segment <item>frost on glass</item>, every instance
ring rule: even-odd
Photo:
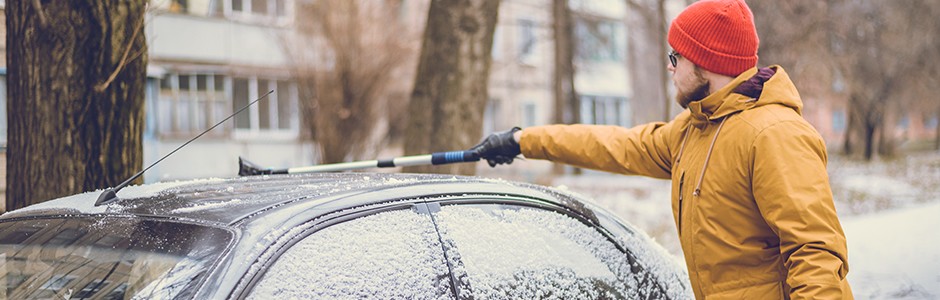
[[[0,223],[0,299],[66,299],[70,296],[79,299],[169,299],[190,297],[233,236],[228,231],[217,228],[161,220],[157,221],[140,218],[112,217],[92,218],[71,218],[25,219]]]
[[[450,279],[438,237],[429,216],[408,210],[381,213],[337,224],[316,232],[293,246],[274,263],[253,290],[249,299],[452,299]]]
[[[645,271],[633,257],[624,253],[597,231],[572,218],[558,213],[527,208],[492,205],[445,206],[435,217],[448,249],[447,253],[461,286],[459,298],[496,299],[664,299],[665,295],[655,278]]]

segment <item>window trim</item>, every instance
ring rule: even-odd
[[[537,32],[539,28],[537,23],[535,20],[527,18],[519,18],[516,22],[518,29],[515,53],[515,57],[517,62],[523,65],[529,66],[533,66],[537,64],[537,56],[539,40]]]
[[[503,205],[534,208],[539,210],[555,212],[572,218],[597,231],[626,256],[628,261],[633,264],[639,261],[638,256],[628,249],[614,234],[612,229],[608,229],[597,217],[592,209],[585,207],[576,210],[566,206],[549,202],[536,198],[532,198],[509,195],[462,195],[444,199],[434,199],[428,200],[428,204],[438,204],[441,208],[451,205]],[[654,284],[665,294],[667,290],[661,283],[662,279],[651,270],[646,270],[646,266],[636,264],[645,271],[648,276],[654,278]],[[465,281],[460,281],[458,289],[465,290],[468,286]],[[445,252],[450,249],[442,240],[441,244],[445,247]],[[459,256],[454,260],[459,264],[463,263]],[[624,226],[619,222],[615,222],[609,225]],[[633,233],[629,228],[625,228],[624,232]],[[432,219],[437,227],[437,221]]]
[[[160,79],[153,102],[155,106],[154,115],[156,136],[166,139],[181,138],[199,133],[222,119],[216,119],[217,105],[221,105],[226,116],[241,107],[233,107],[236,98],[234,83],[235,79],[245,79],[248,84],[248,92],[245,104],[257,99],[261,95],[258,81],[265,81],[277,88],[280,83],[286,83],[288,95],[279,97],[273,94],[269,96],[275,101],[264,100],[251,106],[244,113],[248,118],[248,128],[239,128],[237,123],[224,124],[221,131],[215,131],[210,137],[248,141],[289,141],[296,140],[300,134],[301,117],[298,112],[300,104],[298,84],[292,77],[273,75],[250,75],[212,70],[173,70]],[[206,75],[207,97],[197,97],[198,91],[197,76]],[[261,128],[260,105],[267,105],[269,128]],[[188,77],[189,90],[180,89],[180,79],[184,76]],[[286,112],[280,113],[281,101],[286,101],[287,108],[294,107]],[[288,117],[287,128],[280,128],[281,117]],[[164,104],[171,106],[164,112],[170,114],[166,117],[161,109]],[[183,99],[187,99],[187,107],[183,108]],[[221,75],[222,83],[215,80]],[[222,90],[217,90],[217,85],[221,85]],[[185,117],[181,115],[184,110],[187,112]],[[222,98],[215,97],[221,92]],[[197,120],[206,124],[196,124]]]
[[[270,23],[279,26],[287,26],[293,24],[293,18],[296,8],[296,0],[267,0],[268,12],[264,14],[260,14],[252,12],[252,0],[213,0],[216,1],[222,1],[222,11],[218,12],[210,8],[210,15],[214,13],[221,13],[222,16],[228,19],[249,23],[262,23],[260,24]],[[284,16],[277,15],[277,5],[276,1],[283,1],[285,14]],[[241,10],[236,11],[233,7],[233,1],[237,1],[241,2]]]
[[[612,125],[624,127],[628,127],[633,125],[632,114],[633,104],[630,97],[622,96],[610,96],[590,94],[580,94],[578,97],[580,123],[584,124],[607,125]],[[599,109],[604,112],[603,121],[596,118]]]

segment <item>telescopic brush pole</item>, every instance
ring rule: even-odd
[[[412,166],[427,165],[438,165],[454,163],[471,162],[476,162],[481,159],[472,151],[452,151],[450,152],[441,152],[429,154],[412,156],[406,156],[389,159],[361,161],[300,167],[281,169],[268,169],[262,168],[240,157],[239,158],[239,176],[247,176],[269,174],[289,174],[344,171],[373,168],[382,168]]]

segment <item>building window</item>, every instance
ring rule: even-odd
[[[237,77],[233,79],[234,91],[232,109],[236,110],[244,106],[270,91],[274,91],[267,99],[260,101],[255,105],[251,107],[245,113],[235,116],[235,130],[268,131],[289,131],[294,129],[296,121],[297,94],[293,83],[288,81],[262,78],[255,78]]]
[[[252,21],[269,21],[273,20],[277,23],[286,23],[290,21],[290,17],[293,10],[294,0],[216,0],[211,2],[211,15],[219,15],[231,18]]]
[[[297,111],[298,96],[294,82],[282,79],[258,77],[233,77],[220,74],[204,73],[191,73],[177,74],[166,75],[161,82],[158,104],[160,132],[164,134],[191,134],[201,132],[273,89],[272,94],[234,117],[234,122],[223,126],[226,130],[214,130],[206,134],[219,136],[229,133],[233,130],[247,132],[251,134],[264,133],[279,133],[294,134],[299,126]]]
[[[209,73],[199,73],[177,74],[173,73],[166,76],[161,81],[161,86],[159,98],[160,124],[159,128],[162,133],[193,133],[202,131],[225,118],[232,111],[226,107],[227,99],[225,89],[226,76]],[[221,135],[223,131],[218,131],[209,133],[215,135]]]
[[[626,46],[624,28],[623,24],[616,20],[594,19],[590,19],[583,17],[575,17],[575,24],[574,35],[577,42],[576,47],[576,57],[584,61],[601,62],[620,62],[624,61]]]
[[[837,110],[833,112],[832,119],[832,129],[835,131],[840,132],[844,130],[845,130],[846,122],[846,117],[845,112],[840,110]]]
[[[537,126],[537,108],[535,104],[530,102],[531,103],[523,103],[523,126],[528,127]]]
[[[537,40],[535,30],[535,24],[532,20],[519,20],[519,30],[520,38],[519,36],[518,58],[520,62],[528,65],[534,64],[536,46]]]
[[[483,125],[483,132],[488,133],[493,132],[497,130],[502,130],[501,125],[497,121],[500,115],[499,108],[499,100],[490,98],[485,107]]]
[[[586,124],[609,125],[628,126],[632,125],[630,104],[627,99],[623,97],[606,97],[586,95],[582,95],[580,99],[581,108],[580,115],[581,123]]]
[[[928,120],[925,124],[925,128],[937,128],[938,124],[940,124],[940,122],[938,122],[938,116],[937,118],[936,116],[929,119]]]
[[[908,116],[903,116],[898,120],[897,124],[897,128],[898,127],[901,129],[908,129],[908,128],[910,124],[910,120]]]
[[[497,24],[495,29],[494,34],[491,52],[491,56],[493,60],[501,60],[503,55],[502,52],[503,43],[502,40],[502,31],[503,31],[502,27]]]

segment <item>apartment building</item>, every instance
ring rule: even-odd
[[[149,49],[147,104],[147,119],[144,144],[145,164],[153,162],[232,113],[270,91],[269,96],[210,132],[149,171],[144,177],[147,182],[200,177],[229,177],[237,174],[239,155],[260,164],[275,167],[307,165],[317,160],[314,144],[300,138],[299,92],[297,84],[286,67],[291,63],[282,43],[293,34],[294,0],[172,0],[155,3],[146,27]]]

